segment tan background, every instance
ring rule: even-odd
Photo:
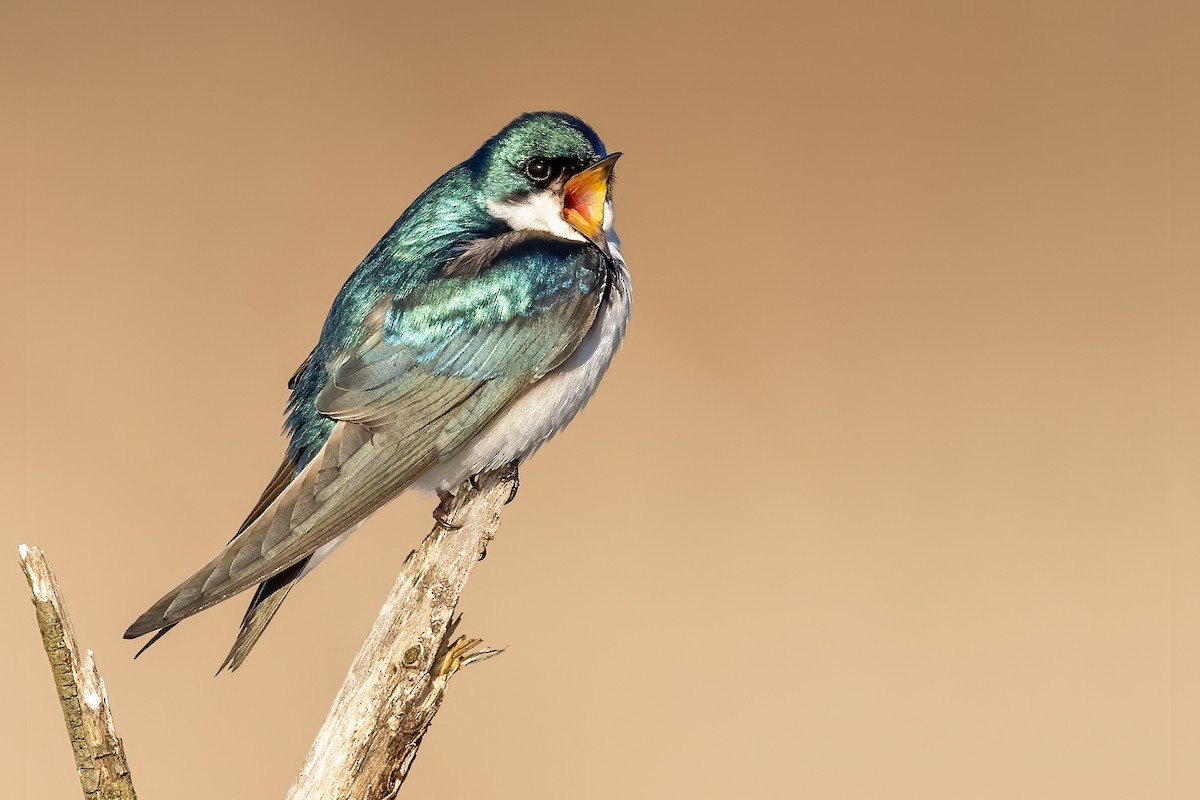
[[[1200,16],[1185,3],[697,4],[670,6],[636,3],[342,4],[246,8],[208,3],[5,7],[0,22],[4,384],[0,598],[0,768],[7,798],[69,798],[77,793],[64,734],[14,554],[19,541],[43,544],[55,563],[84,642],[96,649],[144,798],[281,797],[402,560],[429,526],[430,501],[409,496],[387,509],[297,591],[243,672],[213,679],[244,607],[242,598],[187,623],[138,663],[119,635],[132,618],[226,541],[276,464],[285,380],[312,344],[336,288],[402,209],[426,185],[519,111],[556,107],[584,115],[625,158],[619,167],[619,224],[636,282],[635,315],[626,347],[588,412],[525,469],[522,494],[465,597],[466,631],[510,650],[456,680],[404,797],[665,798],[1180,798],[1200,796],[1200,422],[1197,50]]]

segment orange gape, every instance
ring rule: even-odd
[[[604,221],[604,209],[611,173],[617,159],[621,154],[615,153],[603,159],[587,169],[573,176],[566,182],[564,193],[563,218],[588,238],[595,241],[601,238]]]

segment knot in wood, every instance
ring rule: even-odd
[[[402,657],[402,664],[407,667],[413,667],[418,664],[423,650],[422,646],[418,643],[407,648]]]

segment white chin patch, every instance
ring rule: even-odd
[[[588,241],[562,218],[563,207],[561,198],[553,191],[543,191],[528,195],[517,200],[501,202],[489,202],[487,207],[490,214],[508,223],[513,230],[529,230],[546,232],[556,237],[573,241]]]

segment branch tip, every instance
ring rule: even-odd
[[[86,800],[137,800],[123,750],[113,724],[104,683],[97,668],[93,651],[80,648],[62,600],[54,574],[41,548],[22,545],[18,548],[22,566],[33,594],[37,620],[74,753],[76,769]]]

